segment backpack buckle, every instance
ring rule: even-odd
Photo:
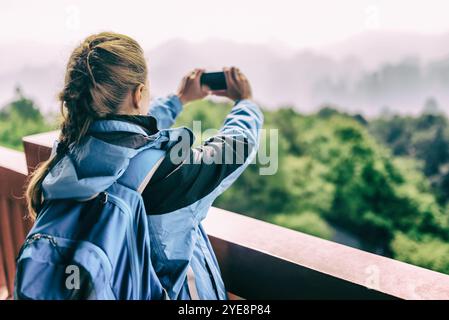
[[[99,197],[100,201],[102,204],[106,204],[108,201],[108,194],[107,192],[103,192],[101,193],[100,193]]]

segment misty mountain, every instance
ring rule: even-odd
[[[367,68],[374,69],[385,63],[397,63],[406,58],[415,57],[419,58],[423,62],[429,62],[436,59],[440,59],[449,54],[449,33],[438,34],[434,35],[410,33],[398,32],[393,32],[369,31],[354,36],[344,41],[322,47],[317,49],[318,52],[325,53],[336,59],[343,59],[349,56],[359,57]]]
[[[406,113],[416,113],[421,111],[426,100],[433,97],[442,109],[449,105],[449,40],[449,35],[437,36],[369,33],[341,43],[313,50],[281,50],[268,44],[249,44],[213,39],[197,43],[192,43],[180,40],[172,40],[145,52],[148,59],[152,95],[161,95],[175,91],[182,76],[191,69],[197,67],[204,67],[211,71],[220,69],[225,65],[237,65],[248,75],[252,83],[255,98],[267,108],[290,106],[306,112],[314,110],[323,105],[333,105],[347,111],[360,112],[366,115],[375,115],[387,108],[395,112]],[[45,111],[56,110],[57,106],[55,99],[57,92],[61,89],[65,62],[62,52],[68,51],[65,47],[50,56],[46,47],[45,58],[40,65],[36,60],[40,50],[36,47],[30,53],[34,58],[21,65],[16,59],[0,72],[0,104],[5,104],[13,95],[15,85],[20,84],[25,94],[33,98]],[[20,57],[24,55],[22,50]]]

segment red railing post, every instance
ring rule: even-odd
[[[0,298],[11,297],[13,290],[15,270],[15,260],[18,252],[31,223],[25,221],[26,210],[23,195],[23,191],[27,176],[27,171],[24,153],[0,147]]]
[[[436,272],[345,246],[217,208],[211,208],[204,225],[216,253],[227,289],[238,296],[251,299],[388,299],[394,298],[407,299],[449,299],[449,275]],[[28,172],[27,168],[34,169],[38,163],[48,158],[52,144],[57,136],[57,131],[23,138],[26,154],[0,147],[0,298],[11,297],[15,270],[15,257],[30,226],[30,220],[23,220],[26,213],[25,203],[22,195]]]

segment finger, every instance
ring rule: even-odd
[[[237,69],[237,73],[239,77],[242,81],[246,81],[247,79],[247,78],[243,72],[241,72],[241,71],[238,67]]]
[[[237,74],[237,70],[236,67],[231,67],[231,75],[232,79],[236,84],[240,82],[239,81]]]
[[[188,79],[190,80],[194,80],[196,77],[198,69],[196,68],[197,69],[193,69],[188,75]]]
[[[225,67],[224,66],[223,71],[225,75],[225,78],[229,76],[229,71],[231,70],[227,67]]]
[[[229,71],[230,69],[226,67],[223,67],[223,72],[225,76],[225,78],[226,84],[228,88],[231,86],[230,77]]]
[[[204,72],[204,69],[198,69],[196,73],[196,77],[198,80],[199,82],[201,78],[201,77]]]
[[[192,79],[195,83],[196,85],[200,85],[200,80],[202,72],[201,69],[197,68],[196,68],[192,77]]]
[[[236,87],[237,85],[237,84],[232,75],[232,68],[226,68],[224,72],[228,88],[231,87]]]
[[[243,75],[240,70],[239,68],[235,67],[235,72],[237,79],[241,80],[242,79],[242,75]]]
[[[212,91],[211,90],[207,85],[203,85],[201,86],[201,90],[204,94],[208,95],[211,94]]]
[[[236,73],[235,68],[233,65],[230,69],[230,77],[232,82],[236,83],[238,82],[236,78],[235,71]]]
[[[204,70],[202,69],[200,69],[197,74],[196,77],[195,82],[195,86],[198,87],[202,94],[202,95],[207,96],[209,93],[210,89],[208,86],[201,83],[201,79],[204,72]]]
[[[240,82],[246,90],[251,91],[251,90],[250,86],[249,81],[245,75],[241,72],[239,68],[236,68],[236,73],[238,78]]]

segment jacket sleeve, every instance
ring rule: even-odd
[[[258,106],[250,100],[243,100],[236,103],[226,118],[222,127],[217,134],[209,139],[202,145],[196,148],[190,148],[186,155],[180,163],[176,164],[172,162],[168,152],[166,157],[161,164],[147,187],[143,192],[143,196],[148,214],[161,214],[171,212],[192,205],[199,210],[192,210],[193,214],[200,213],[199,207],[210,206],[217,196],[232,184],[255,157],[259,144],[259,137],[263,122],[263,116]],[[197,220],[202,220],[204,216],[195,216]]]
[[[149,114],[157,119],[157,125],[159,130],[166,129],[170,128],[174,123],[177,117],[182,110],[182,104],[178,97],[173,94],[163,98],[157,98],[153,100],[150,106]]]

